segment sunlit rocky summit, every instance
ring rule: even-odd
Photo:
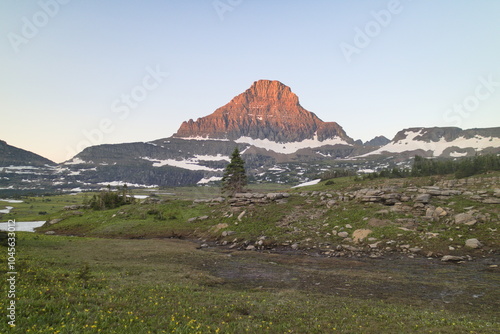
[[[300,105],[298,96],[292,92],[291,88],[278,81],[261,80],[254,82],[249,89],[235,97],[228,103],[207,116],[200,118],[195,121],[191,120],[183,122],[178,131],[173,137],[187,139],[222,139],[262,146],[275,148],[278,152],[283,151],[283,146],[289,146],[288,153],[294,148],[313,147],[338,144],[354,145],[354,140],[347,135],[340,125],[335,122],[324,122],[313,113],[306,110]]]
[[[138,187],[201,185],[219,181],[233,149],[238,146],[246,163],[247,173],[251,182],[270,182],[292,184],[308,181],[333,168],[368,172],[386,168],[409,166],[415,154],[430,158],[459,158],[485,153],[500,153],[500,127],[464,130],[456,127],[416,127],[400,130],[391,141],[384,136],[378,136],[364,143],[349,137],[342,127],[334,121],[324,121],[300,105],[298,96],[286,85],[278,81],[258,80],[246,90],[221,107],[204,117],[183,122],[173,136],[148,142],[98,145],[86,148],[71,159],[61,164],[55,164],[43,158],[0,142],[0,191],[11,193],[25,191],[42,193],[47,190],[74,191],[126,184]]]

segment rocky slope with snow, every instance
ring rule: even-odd
[[[364,158],[377,155],[390,155],[397,154],[414,155],[416,154],[427,157],[445,157],[450,158],[458,157],[473,156],[478,153],[500,153],[500,127],[477,129],[469,129],[465,130],[455,127],[436,127],[432,128],[410,128],[399,131],[391,142],[373,151],[360,156]]]
[[[429,157],[456,158],[474,155],[478,153],[500,153],[500,127],[484,129],[463,130],[455,127],[433,128],[410,128],[399,131],[390,142],[385,136],[378,136],[367,142],[353,141],[337,122],[325,122],[300,105],[298,97],[289,87],[278,81],[260,80],[253,83],[249,89],[233,98],[230,102],[204,117],[183,122],[176,133],[171,137],[145,142],[93,146],[85,149],[67,162],[56,165],[49,160],[32,153],[10,146],[0,140],[0,191],[56,189],[60,191],[70,191],[97,188],[110,184],[127,184],[138,187],[157,186],[178,186],[208,183],[219,180],[233,150],[237,146],[242,153],[250,180],[257,182],[271,182],[295,184],[308,181],[331,169],[347,169],[364,172],[396,167],[408,167],[414,154]]]

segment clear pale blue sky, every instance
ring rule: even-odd
[[[171,136],[183,121],[208,115],[260,79],[278,80],[289,86],[299,97],[302,106],[326,121],[337,121],[353,139],[368,140],[377,135],[394,136],[397,131],[407,127],[428,126],[492,127],[500,124],[500,0],[461,1],[457,0],[343,1],[187,0],[126,1],[66,0],[55,9],[56,0],[35,1],[0,1],[0,99],[1,139],[12,145],[35,152],[58,162],[68,159],[87,144],[147,141]],[[155,82],[147,74],[155,69],[169,74]],[[127,107],[121,99],[134,92],[137,99],[129,101],[135,108]],[[348,44],[358,49],[348,58],[341,49]],[[359,36],[359,31],[368,32],[369,43]],[[449,109],[456,105],[466,105],[467,109]],[[373,12],[380,13],[378,23]]]

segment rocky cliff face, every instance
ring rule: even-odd
[[[241,137],[249,137],[253,139],[264,139],[281,143],[298,142],[308,139],[316,139],[320,141],[335,138],[341,139],[347,143],[353,144],[354,142],[336,122],[324,122],[313,113],[308,111],[301,106],[297,95],[293,93],[289,87],[278,81],[260,80],[255,82],[248,90],[232,99],[231,101],[208,116],[200,118],[195,121],[191,120],[182,123],[174,137],[185,138],[201,137],[206,138],[235,140]]]

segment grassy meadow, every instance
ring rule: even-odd
[[[237,208],[225,204],[193,203],[193,199],[218,197],[220,193],[217,188],[195,187],[156,190],[156,202],[139,200],[134,204],[107,210],[63,210],[64,206],[82,204],[91,194],[65,195],[23,198],[23,203],[5,204],[14,207],[11,213],[2,215],[2,222],[12,218],[21,221],[59,219],[57,223],[39,228],[37,233],[18,232],[16,243],[16,327],[9,327],[6,316],[0,324],[0,333],[425,333],[499,333],[500,283],[496,264],[500,242],[495,219],[468,227],[451,226],[444,221],[422,224],[415,230],[402,230],[396,224],[374,228],[371,236],[381,241],[397,240],[398,244],[409,244],[437,254],[468,254],[477,260],[461,264],[441,263],[438,258],[421,256],[411,259],[397,252],[380,259],[358,258],[330,258],[322,255],[343,242],[332,230],[343,231],[365,228],[370,217],[392,220],[409,218],[409,213],[396,212],[380,213],[381,205],[348,201],[329,208],[309,196],[299,196],[302,191],[345,191],[394,182],[382,179],[356,182],[349,178],[341,178],[328,185],[324,182],[307,188],[287,189],[283,186],[260,185],[251,190],[263,192],[288,190],[291,194],[287,201]],[[434,198],[431,204],[450,208],[458,212],[472,206],[491,217],[498,217],[498,207],[481,204],[461,196],[445,198]],[[466,239],[473,236],[478,238],[486,245],[480,250],[459,249]],[[430,184],[428,177],[397,180],[402,186]],[[8,305],[8,284],[1,284],[0,307],[5,311]],[[245,245],[253,245],[261,240],[261,251],[243,251]],[[8,251],[2,245],[0,257],[2,263],[7,263]],[[151,190],[133,190],[136,195],[152,194]],[[422,238],[427,233],[438,233],[436,238]],[[297,251],[289,252],[291,244],[300,245]],[[189,222],[190,217],[209,217]],[[368,247],[365,242],[356,247]],[[449,245],[458,249],[450,252]],[[45,235],[49,231],[58,235]],[[204,243],[210,247],[199,248]]]
[[[135,240],[49,236],[26,233],[18,233],[17,271],[19,272],[16,291],[16,327],[10,328],[5,320],[0,323],[1,333],[335,333],[494,333],[498,331],[498,309],[477,305],[453,310],[439,300],[426,300],[425,296],[412,299],[404,298],[396,293],[377,298],[367,295],[350,296],[346,291],[349,285],[361,285],[367,278],[384,287],[383,281],[393,280],[392,284],[404,284],[408,276],[393,272],[391,278],[381,278],[388,273],[378,272],[353,273],[352,268],[355,264],[347,264],[334,271],[310,269],[312,265],[304,261],[302,269],[292,270],[300,258],[282,259],[252,252],[239,252],[233,254],[196,250],[196,244],[184,241],[167,239]],[[273,266],[271,273],[286,271],[290,275],[280,281],[256,279],[243,281],[226,276],[214,275],[218,268],[236,267],[235,260],[240,268]],[[319,290],[316,281],[324,282],[337,279],[340,275],[346,279],[327,289]],[[6,298],[1,298],[0,307],[6,309]],[[270,271],[262,268],[262,274]]]

